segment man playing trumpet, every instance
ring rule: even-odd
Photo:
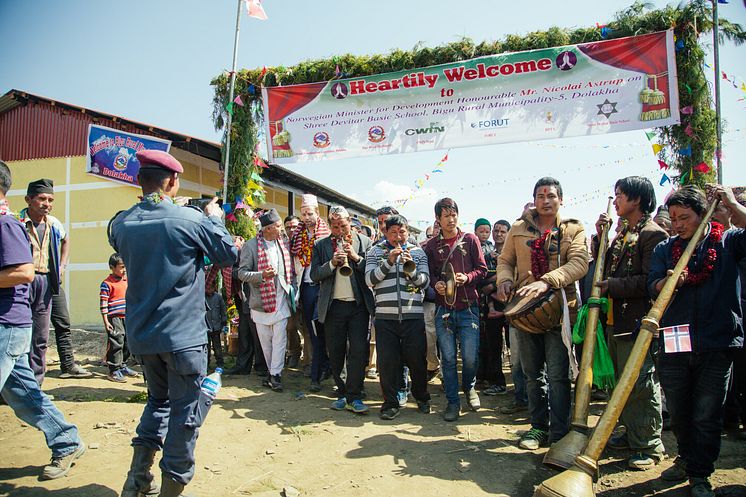
[[[348,410],[360,414],[368,412],[368,408],[361,400],[369,344],[368,327],[370,315],[374,310],[373,296],[365,281],[365,255],[371,245],[370,239],[360,233],[351,233],[350,216],[345,207],[333,206],[329,211],[331,234],[314,244],[310,276],[312,280],[319,285],[318,310],[319,321],[323,323],[326,336],[326,344],[333,376],[337,387],[337,400],[331,405],[334,410]],[[345,364],[347,376],[345,381],[340,377]]]
[[[412,395],[417,400],[418,410],[426,414],[430,412],[429,395],[427,391],[427,365],[426,356],[427,346],[423,308],[423,291],[430,282],[427,258],[423,250],[417,245],[407,246],[408,230],[406,218],[399,215],[393,215],[386,219],[383,231],[385,240],[373,246],[366,256],[366,283],[374,289],[376,305],[377,348],[380,380],[384,399],[380,414],[381,419],[390,420],[398,416],[400,404],[397,395],[400,389],[404,365],[408,366],[412,381]]]

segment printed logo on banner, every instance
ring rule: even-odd
[[[330,91],[333,97],[337,99],[343,99],[347,97],[349,90],[346,84],[342,82],[338,82],[333,84]]]
[[[616,106],[618,102],[611,102],[607,99],[601,104],[597,104],[598,110],[599,108],[597,115],[604,115],[608,119],[613,114],[618,113]]]
[[[119,153],[115,159],[113,163],[114,168],[118,170],[118,171],[122,171],[126,169],[131,156],[126,149],[120,147]]]
[[[480,129],[487,129],[504,128],[509,126],[509,119],[490,119],[486,120],[482,120],[475,122],[470,123],[471,128]]]
[[[429,128],[412,128],[405,130],[405,135],[410,136],[418,135],[423,134],[429,134],[440,133],[445,131],[445,126],[441,126],[441,124],[437,122],[431,122]]]
[[[317,148],[325,148],[329,146],[331,142],[330,139],[329,134],[325,132],[319,132],[314,134],[313,139],[313,146]]]
[[[374,143],[378,143],[384,140],[386,137],[384,128],[380,126],[374,126],[369,129],[368,134],[368,140]]]
[[[560,70],[565,71],[572,69],[576,65],[577,61],[577,57],[574,52],[570,51],[563,51],[557,56],[556,61],[556,65]]]

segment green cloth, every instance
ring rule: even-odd
[[[594,351],[593,360],[593,383],[597,388],[604,389],[613,389],[616,383],[613,364],[604,337],[603,327],[599,319],[597,320],[596,327],[597,344]],[[579,309],[576,322],[573,329],[573,343],[577,344],[584,343],[589,304],[598,304],[604,314],[608,312],[608,299],[605,298],[591,299]]]

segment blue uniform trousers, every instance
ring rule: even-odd
[[[195,461],[194,456],[198,432],[208,408],[199,402],[200,385],[206,374],[207,362],[206,344],[174,352],[154,354],[137,355],[138,361],[142,366],[148,389],[148,400],[136,431],[137,436],[133,438],[132,445],[140,445],[163,451],[160,467],[164,475],[186,486],[193,477]]]

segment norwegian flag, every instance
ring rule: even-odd
[[[692,350],[689,329],[689,324],[680,325],[662,328],[658,330],[663,333],[664,341],[664,347],[665,353],[691,352]]]
[[[261,0],[244,0],[248,12],[248,16],[256,18],[262,20],[267,20],[268,18],[263,8]]]

